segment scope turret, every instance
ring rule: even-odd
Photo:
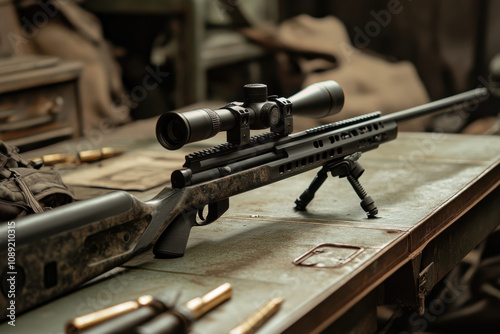
[[[279,133],[284,135],[289,134],[293,131],[293,115],[298,115],[315,118],[320,118],[336,114],[342,109],[344,101],[344,94],[339,84],[331,80],[313,84],[309,86],[287,99],[274,96],[268,96],[266,84],[249,84],[244,86],[245,102],[233,102],[220,109],[215,110],[206,108],[180,112],[168,112],[159,117],[156,127],[157,138],[161,145],[168,149],[173,150],[181,148],[185,144],[211,138],[221,131],[227,131],[227,141],[240,145],[246,144],[250,138],[250,129],[263,129],[270,128],[272,132]]]

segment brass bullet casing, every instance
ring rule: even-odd
[[[109,147],[105,147],[101,149],[102,158],[105,159],[123,154],[125,151],[125,149]]]
[[[39,158],[32,159],[32,161],[37,162],[42,162],[46,166],[53,166],[57,164],[68,163],[75,163],[76,161],[75,157],[71,155],[67,154],[48,154],[50,155],[45,155]]]
[[[86,150],[88,151],[84,151],[78,152],[78,158],[80,161],[81,162],[90,162],[99,160],[103,157],[102,156],[101,150]]]
[[[99,160],[105,159],[123,154],[125,150],[124,149],[108,147],[105,147],[101,149],[82,151],[78,153],[78,159],[82,162],[91,162]]]
[[[274,315],[279,309],[284,300],[283,298],[274,298],[267,303],[246,319],[239,325],[231,330],[228,334],[248,334],[253,333],[264,324],[264,322]]]
[[[232,286],[228,283],[226,283],[209,292],[202,297],[198,297],[187,302],[185,306],[193,315],[195,319],[199,318],[209,311],[217,306],[231,297],[232,293]]]
[[[184,305],[173,309],[169,312],[165,312],[146,322],[140,325],[134,329],[134,333],[142,334],[183,333],[188,333],[190,327],[196,320],[222,303],[230,298],[232,294],[232,288],[229,283],[225,283],[201,297],[195,298],[189,301]]]
[[[138,297],[138,301],[130,301],[119,304],[103,309],[84,315],[77,317],[66,323],[65,328],[65,334],[76,334],[96,325],[134,310],[138,309],[139,307],[147,305],[153,301],[153,297],[149,295]]]
[[[36,158],[32,159],[33,162],[38,163],[42,162],[46,166],[53,166],[57,164],[73,164],[85,162],[92,162],[113,157],[123,154],[126,150],[119,148],[105,147],[101,149],[82,151],[77,153],[77,157],[72,155],[63,153],[59,154],[51,154]]]

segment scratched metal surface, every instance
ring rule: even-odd
[[[169,260],[158,260],[146,253],[129,263],[123,274],[100,281],[18,317],[14,329],[3,323],[0,327],[2,333],[38,332],[43,333],[61,333],[65,321],[75,316],[147,294],[153,294],[163,291],[181,291],[180,303],[201,295],[225,282],[232,283],[234,291],[232,299],[208,314],[194,325],[192,333],[223,333],[235,326],[270,298],[280,296],[286,298],[282,308],[262,329],[261,333],[279,333],[304,317],[309,317],[311,323],[321,322],[328,313],[340,315],[343,309],[375,286],[376,282],[405,261],[411,249],[425,242],[438,227],[425,225],[433,222],[432,217],[444,209],[458,213],[465,210],[456,203],[472,203],[481,197],[481,191],[465,191],[480,180],[488,180],[480,188],[484,194],[500,182],[500,138],[422,134],[401,134],[399,139],[364,155],[360,161],[367,170],[360,180],[379,208],[379,219],[367,219],[359,206],[359,201],[346,180],[330,177],[317,194],[305,213],[293,211],[293,202],[309,183],[315,173],[306,173],[290,179],[231,198],[229,211],[218,221],[208,226],[193,228],[184,258]],[[315,246],[324,242],[348,244],[363,247],[364,251],[341,268],[314,268],[294,266],[292,260]],[[333,304],[324,302],[331,296],[339,296]],[[144,200],[152,196],[149,192],[137,196]],[[327,309],[322,312],[308,313],[322,306]],[[410,236],[418,237],[418,241],[411,241]]]

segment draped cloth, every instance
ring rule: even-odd
[[[278,69],[284,90],[284,95],[289,95],[303,87],[315,82],[327,80],[336,80],[344,90],[345,98],[344,108],[338,115],[320,120],[320,124],[347,118],[378,110],[385,114],[429,102],[427,93],[413,65],[409,61],[391,62],[376,55],[362,52],[352,45],[343,23],[335,17],[314,18],[306,15],[301,15],[285,21],[277,27],[263,26],[244,29],[245,34],[251,39],[277,52]],[[429,123],[429,116],[400,124],[401,130],[412,131],[424,131]],[[294,123],[296,131],[318,123],[317,120],[302,119]]]

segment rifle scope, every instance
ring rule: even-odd
[[[336,114],[342,109],[344,101],[344,94],[339,84],[331,80],[313,84],[309,86],[287,99],[274,96],[267,96],[267,86],[263,84],[249,84],[244,86],[245,102],[233,102],[220,109],[215,110],[207,108],[174,113],[168,112],[159,117],[156,127],[156,136],[161,145],[170,150],[176,150],[186,144],[211,138],[221,131],[227,131],[228,141],[239,145],[247,143],[250,138],[249,129],[263,129],[270,128],[273,133],[289,134],[293,131],[292,114],[301,115],[314,118],[320,118]]]

